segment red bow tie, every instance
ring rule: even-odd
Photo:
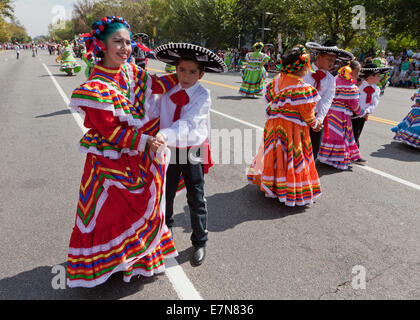
[[[322,89],[321,88],[321,80],[326,77],[326,73],[318,69],[315,73],[312,73],[312,76],[315,80],[315,88],[318,90]]]
[[[375,91],[375,90],[372,86],[368,86],[364,88],[364,92],[367,94],[366,101],[367,104],[371,104],[372,102],[372,95]]]
[[[173,121],[174,122],[178,121],[180,119],[182,107],[189,103],[189,97],[185,90],[181,90],[175,93],[170,96],[171,101],[177,106],[174,114]]]

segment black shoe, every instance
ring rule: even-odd
[[[196,266],[197,266],[201,265],[205,257],[206,253],[205,247],[194,247],[194,249],[193,253],[191,257],[191,263]]]
[[[361,158],[357,160],[356,159],[355,163],[361,165],[365,165],[368,161],[362,158]]]

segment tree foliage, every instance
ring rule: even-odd
[[[63,32],[52,30],[63,37],[72,32],[78,33],[89,32],[92,23],[106,15],[118,15],[123,17],[131,24],[133,32],[146,32],[159,43],[171,41],[195,41],[209,47],[227,48],[247,44],[262,40],[262,23],[269,30],[264,31],[264,42],[277,45],[278,34],[282,34],[282,47],[287,48],[296,44],[311,41],[323,42],[328,39],[334,40],[340,47],[365,52],[379,48],[378,37],[386,37],[392,44],[406,38],[414,47],[420,43],[419,7],[414,0],[246,0],[86,0],[79,0],[75,3],[72,21],[65,25]],[[364,29],[353,26],[356,15],[355,6],[363,6]]]
[[[14,15],[13,0],[0,0],[0,42],[18,42],[22,43],[31,41],[31,39],[28,35],[25,29],[16,19]]]

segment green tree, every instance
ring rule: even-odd
[[[411,38],[418,45],[420,45],[420,6],[418,1],[412,0],[389,0],[387,7],[386,21],[388,36],[396,40],[406,37],[407,39]]]
[[[69,41],[73,40],[76,34],[75,28],[73,23],[72,20],[66,20],[68,21],[64,21],[64,26],[60,26],[62,25],[61,23],[57,25],[50,25],[49,27],[50,37],[57,41],[69,40]]]
[[[0,0],[0,18],[3,17],[3,18],[6,17],[13,18],[14,16],[14,10],[12,6],[12,0]]]

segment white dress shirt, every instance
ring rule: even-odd
[[[327,114],[330,108],[335,95],[335,91],[336,83],[334,76],[329,72],[321,69],[326,75],[320,82],[320,89],[318,92],[321,98],[317,103],[315,107],[314,111],[316,115],[316,119],[320,122],[323,122],[325,117]],[[315,80],[312,76],[312,72],[308,72],[303,78],[304,81],[310,84],[315,88]],[[317,71],[318,69],[315,64],[313,67],[314,71]]]
[[[184,148],[198,146],[202,145],[210,137],[210,110],[211,102],[210,91],[203,87],[197,82],[195,85],[185,90],[189,97],[189,103],[182,107],[180,119],[173,123],[174,114],[177,107],[169,97],[182,89],[180,83],[163,95],[154,95],[154,103],[151,103],[151,107],[148,112],[150,118],[152,119],[160,116],[160,132],[165,138],[167,145],[170,147]]]
[[[367,113],[372,114],[378,105],[379,104],[380,94],[380,88],[376,85],[372,84],[368,84],[365,80],[360,84],[359,88],[360,90],[360,97],[359,104],[363,110],[365,110]],[[376,91],[372,94],[372,98],[371,103],[368,104],[366,101],[367,97],[367,93],[363,90],[369,86],[373,87]]]

